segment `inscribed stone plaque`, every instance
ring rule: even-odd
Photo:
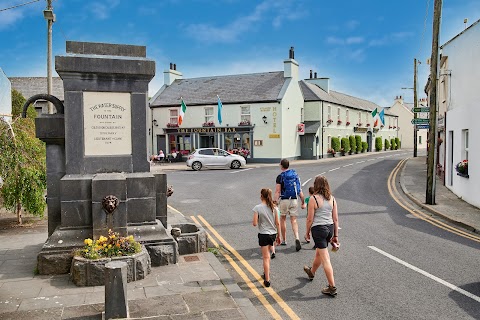
[[[83,92],[84,104],[84,132],[85,156],[125,155],[130,155],[132,151],[131,122],[131,102],[130,93],[100,92]]]

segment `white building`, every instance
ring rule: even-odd
[[[414,103],[405,103],[402,96],[396,96],[394,102],[394,103],[388,110],[393,114],[398,116],[398,125],[396,128],[398,131],[398,136],[402,143],[402,148],[414,149],[414,126],[411,122],[414,118],[414,114],[412,110]],[[417,129],[417,149],[419,150],[426,149],[427,145],[427,137],[428,129]],[[427,103],[426,99],[420,99],[418,103],[418,107],[427,107]],[[429,115],[426,113],[417,113],[417,118],[422,118],[427,119]]]
[[[184,79],[181,73],[176,70],[176,66],[171,64],[169,70],[164,71],[164,84],[150,101],[152,127],[150,129],[152,142],[151,153],[157,153],[160,149],[168,153],[175,150],[185,155],[195,149],[205,147],[217,147],[229,150],[248,149],[250,161],[259,162],[276,162],[283,158],[296,159],[315,159],[327,154],[331,137],[336,136],[342,137],[357,134],[361,135],[364,142],[378,135],[389,139],[397,137],[395,128],[397,117],[387,112],[385,117],[392,128],[373,128],[372,111],[379,106],[371,102],[328,90],[328,79],[299,80],[299,65],[295,58],[291,47],[289,59],[284,60],[284,71]],[[187,106],[183,123],[179,126],[177,121],[182,98]],[[222,113],[222,124],[218,120],[217,94],[223,103]],[[334,109],[328,115],[328,107],[341,110],[332,123]],[[304,136],[298,127],[305,124]]]
[[[480,126],[476,123],[480,115],[480,110],[478,106],[479,95],[477,82],[480,77],[480,26],[480,19],[459,34],[441,46],[441,57],[440,64],[441,68],[438,82],[439,102],[439,107],[446,106],[445,127],[446,134],[445,139],[446,156],[445,163],[445,185],[457,195],[473,205],[480,207],[480,172],[478,168],[480,164],[480,145],[476,143],[480,137]],[[468,169],[468,174],[462,174],[456,171],[457,164],[465,160],[473,167]]]

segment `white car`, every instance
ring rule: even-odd
[[[246,161],[244,157],[240,156],[241,155],[232,154],[224,150],[217,148],[199,148],[189,155],[186,162],[187,166],[192,168],[193,170],[197,171],[202,169],[202,167],[229,167],[233,169],[237,169],[241,167],[246,165]]]

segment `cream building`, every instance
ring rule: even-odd
[[[402,148],[413,149],[414,147],[414,126],[411,122],[414,118],[414,114],[412,111],[414,103],[405,103],[402,96],[396,96],[394,102],[394,104],[388,109],[390,113],[398,116],[398,126],[395,127],[398,131],[398,136],[402,143]],[[427,145],[427,137],[428,129],[417,129],[417,150],[426,149]],[[418,107],[427,107],[427,100],[422,98],[418,102]],[[430,117],[428,113],[417,113],[417,118],[426,118]]]
[[[152,153],[157,153],[160,149],[167,153],[176,150],[185,155],[195,149],[205,147],[217,147],[232,151],[247,150],[249,161],[260,162],[276,162],[283,158],[296,159],[316,159],[326,155],[333,136],[341,137],[358,134],[362,136],[362,141],[374,141],[369,144],[373,150],[376,136],[389,139],[397,137],[397,116],[386,111],[385,118],[387,123],[385,127],[373,127],[372,111],[376,108],[380,111],[381,107],[369,101],[328,90],[328,79],[299,79],[299,65],[295,58],[291,47],[289,59],[285,60],[283,71],[236,75],[218,76],[185,79],[172,63],[164,73],[164,85],[150,101]],[[178,126],[178,115],[182,98],[187,106],[183,123]],[[218,112],[217,95],[222,101],[222,124],[218,120]]]

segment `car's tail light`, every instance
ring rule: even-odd
[[[187,159],[193,159],[193,155],[191,155],[187,157],[189,158]]]

